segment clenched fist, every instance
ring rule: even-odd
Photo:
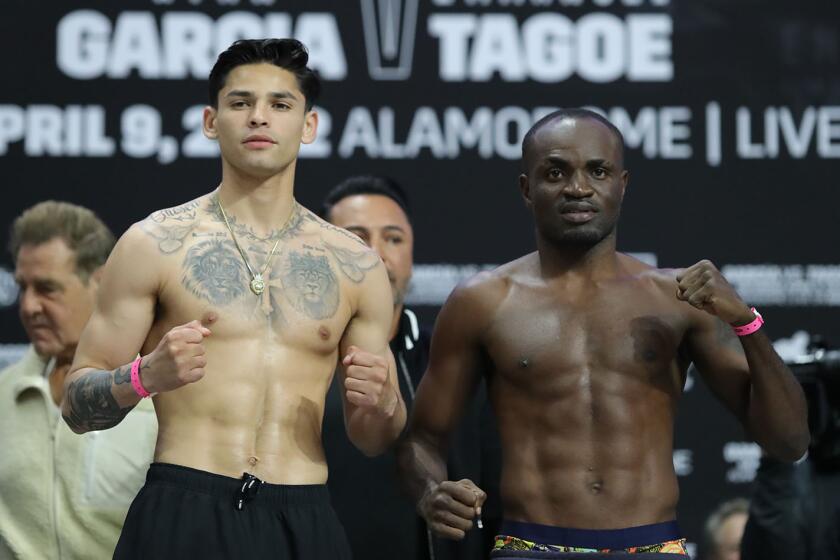
[[[200,380],[205,374],[206,359],[203,339],[211,334],[210,330],[196,319],[186,324],[173,328],[164,335],[154,351],[143,358],[140,374],[142,385],[151,393],[170,391]]]
[[[690,304],[695,307],[718,317],[727,323],[738,325],[750,323],[755,317],[749,306],[744,303],[735,290],[723,276],[713,263],[707,260],[703,260],[691,266],[677,271],[677,298]]]
[[[399,403],[399,399],[390,381],[387,358],[364,351],[355,346],[350,346],[342,362],[345,369],[345,387],[347,401],[360,408],[367,409],[385,416],[393,415]]]
[[[473,527],[473,519],[481,516],[481,508],[487,497],[486,493],[474,484],[471,480],[464,479],[459,481],[446,481],[429,486],[420,500],[418,507],[430,530],[437,536],[457,540],[463,539],[467,531]]]

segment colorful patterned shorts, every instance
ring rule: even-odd
[[[680,538],[677,522],[670,522],[616,530],[593,530],[571,529],[520,522],[505,521],[501,529],[503,534],[497,536],[493,550],[512,551],[559,552],[580,553],[670,553],[688,556],[684,538]],[[561,542],[566,544],[548,544]],[[656,543],[638,545],[638,543]]]

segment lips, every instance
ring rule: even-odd
[[[559,211],[563,219],[569,222],[578,224],[587,222],[593,219],[599,210],[592,204],[581,202],[566,202],[560,206]]]
[[[270,147],[276,143],[271,137],[263,135],[252,135],[247,137],[243,140],[243,144],[248,148],[255,149],[260,149]]]

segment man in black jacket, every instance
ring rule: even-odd
[[[444,541],[432,537],[411,501],[401,489],[397,478],[395,457],[392,451],[372,459],[365,457],[354,448],[345,435],[339,389],[335,378],[327,396],[323,429],[323,441],[329,467],[328,483],[335,509],[346,530],[355,558],[367,560],[468,560],[486,558],[496,530],[493,503],[486,505],[484,530],[471,532],[468,538],[460,542]],[[326,220],[357,235],[380,255],[387,270],[394,298],[394,311],[390,343],[397,367],[401,392],[410,411],[416,388],[426,368],[430,343],[429,333],[421,327],[415,313],[403,305],[411,277],[413,260],[413,234],[406,195],[394,181],[383,177],[360,176],[347,179],[332,190],[324,201],[322,215]],[[450,476],[458,478],[478,477],[494,488],[498,485],[500,451],[493,418],[483,389],[466,412],[460,429],[453,440],[448,463]]]

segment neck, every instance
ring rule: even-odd
[[[56,405],[60,405],[63,397],[64,389],[64,381],[72,363],[72,353],[69,358],[63,355],[56,356],[56,360],[53,370],[47,373],[51,395]]]
[[[264,234],[280,227],[286,222],[294,208],[294,194],[293,190],[294,174],[294,162],[281,173],[268,177],[253,177],[223,162],[223,178],[218,191],[218,196],[227,214],[236,216],[236,220],[253,228],[256,232]]]
[[[551,278],[559,276],[576,276],[593,280],[615,277],[618,267],[618,257],[615,244],[615,231],[597,243],[589,246],[574,244],[559,244],[551,242],[542,237],[538,231],[537,236],[537,245],[542,276],[546,278]]]
[[[401,303],[394,306],[394,310],[389,337],[389,341],[392,341],[396,336],[398,332],[404,306]]]

